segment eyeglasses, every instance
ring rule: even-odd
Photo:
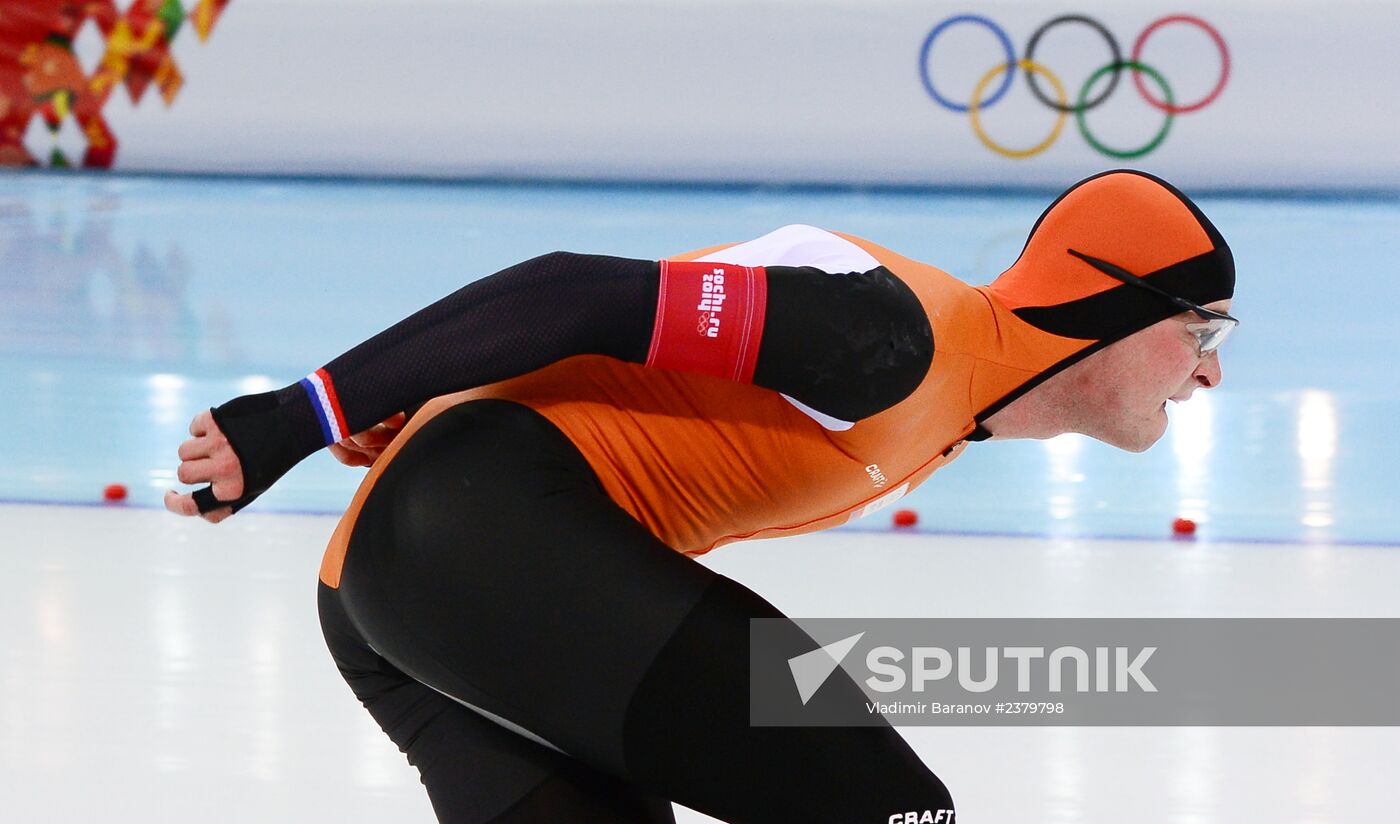
[[[1237,319],[1225,313],[1211,310],[1161,289],[1144,279],[1106,261],[1069,249],[1070,254],[1090,264],[1100,271],[1125,283],[1144,289],[1168,300],[1185,311],[1190,311],[1203,319],[1199,322],[1186,323],[1186,328],[1197,340],[1199,355],[1203,358],[1218,349],[1239,324]]]

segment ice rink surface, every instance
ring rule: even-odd
[[[1050,194],[410,185],[9,175],[0,179],[0,417],[0,628],[0,820],[21,822],[432,821],[416,775],[350,694],[323,650],[313,592],[321,550],[359,475],[316,455],[247,512],[218,527],[181,521],[154,508],[173,478],[174,451],[193,412],[238,394],[288,384],[374,332],[467,281],[553,248],[652,257],[752,237],[794,221],[852,232],[981,283],[1009,265]],[[1200,197],[1201,204],[1233,245],[1240,271],[1234,311],[1245,324],[1224,351],[1225,385],[1173,410],[1172,431],[1146,455],[1127,455],[1079,438],[977,445],[906,500],[922,517],[917,531],[893,531],[885,520],[814,536],[724,547],[703,559],[797,617],[1399,617],[1400,517],[1395,513],[1400,385],[1394,378],[1400,202]],[[954,792],[962,822],[1374,822],[1389,818],[1400,734],[1393,728],[933,728],[906,728],[903,733]],[[1194,541],[1169,540],[1170,520],[1184,515],[1202,524]],[[130,486],[125,506],[97,504],[104,484]]]
[[[0,796],[6,821],[29,822],[403,822],[435,820],[415,773],[351,695],[324,649],[316,619],[314,585],[322,547],[335,521],[327,517],[252,514],[213,528],[148,511],[13,505],[0,508],[7,532],[0,558],[0,625],[6,628],[0,671]],[[832,533],[718,549],[705,563],[755,589],[791,615],[809,617],[1273,617],[1304,616],[1396,617],[1400,554],[1394,548],[963,537]],[[902,733],[954,792],[961,822],[1372,824],[1385,819],[1394,802],[1392,773],[1400,755],[1400,731],[1394,728],[916,727]],[[682,823],[714,820],[681,810]]]

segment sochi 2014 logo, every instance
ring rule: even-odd
[[[1106,156],[1121,159],[1142,158],[1163,144],[1177,115],[1194,113],[1212,104],[1224,90],[1230,75],[1230,52],[1224,39],[1214,26],[1199,17],[1181,14],[1165,16],[1149,24],[1136,39],[1129,58],[1125,60],[1118,41],[1102,23],[1086,15],[1068,14],[1053,18],[1036,29],[1027,42],[1023,56],[1018,58],[1011,40],[1004,29],[986,16],[962,14],[949,17],[936,25],[924,39],[919,56],[919,72],[924,89],[938,104],[951,111],[967,114],[977,137],[989,150],[1007,158],[1024,159],[1040,154],[1056,142],[1069,116],[1073,114],[1085,143]],[[1147,40],[1162,28],[1174,24],[1197,27],[1211,39],[1219,53],[1221,69],[1216,84],[1197,100],[1179,102],[1164,72],[1141,60]],[[929,63],[939,40],[948,30],[961,25],[984,27],[997,37],[1005,58],[983,73],[963,103],[952,99],[939,89]],[[1144,145],[1126,149],[1109,146],[1090,130],[1088,114],[1109,99],[1119,88],[1124,71],[1128,72],[1139,95],[1164,117],[1160,128]],[[1111,59],[1089,75],[1072,98],[1055,72],[1035,59],[1036,49],[1050,29],[1071,24],[1086,25],[1105,40]],[[1018,74],[1023,74],[1034,97],[1056,116],[1049,135],[1031,148],[1017,149],[1002,145],[989,134],[980,115],[1003,99]]]

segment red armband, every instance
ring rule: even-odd
[[[722,263],[678,262],[662,260],[660,264],[660,289],[653,334],[645,366],[706,374],[744,383],[752,383],[763,327],[766,304],[766,273],[762,267],[745,267]]]

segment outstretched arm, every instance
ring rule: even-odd
[[[467,286],[356,347],[299,382],[275,391],[240,397],[195,418],[191,440],[180,446],[180,481],[211,485],[192,494],[167,493],[167,509],[217,522],[248,504],[304,457],[436,396],[512,378],[574,355],[599,354],[656,367],[703,373],[777,389],[826,414],[853,421],[889,407],[911,393],[928,369],[933,345],[926,315],[910,289],[884,269],[836,276],[805,267],[748,268],[716,263],[672,263],[557,252],[522,263]]]

